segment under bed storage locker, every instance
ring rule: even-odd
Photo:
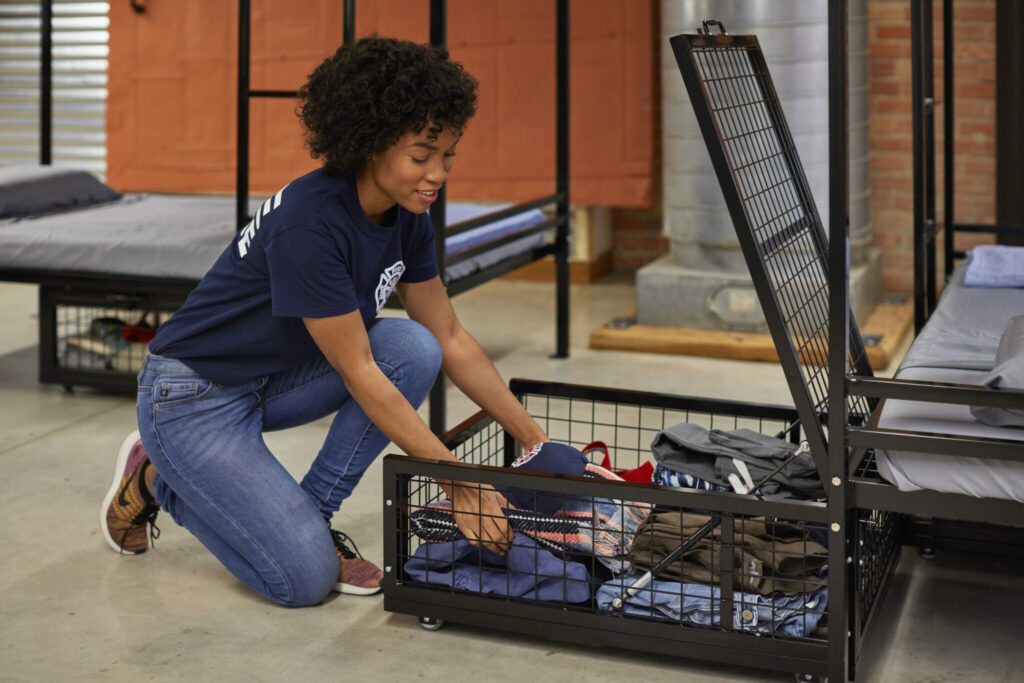
[[[127,281],[116,283],[107,281],[93,286],[85,280],[79,282],[45,283],[39,285],[39,378],[41,382],[62,384],[68,390],[77,385],[90,386],[109,391],[132,392],[136,390],[136,377],[157,327],[182,305],[194,283]]]
[[[550,638],[791,672],[808,677],[826,676],[829,634],[846,639],[848,625],[831,626],[826,617],[829,600],[844,589],[833,587],[828,578],[826,504],[815,500],[771,500],[735,493],[616,481],[607,478],[530,472],[507,467],[521,454],[513,440],[482,412],[447,434],[446,442],[462,463],[444,464],[389,454],[384,460],[385,560],[384,609],[416,616],[426,629],[438,628],[445,620]],[[722,431],[748,429],[796,443],[803,439],[795,411],[789,408],[514,379],[512,390],[553,440],[582,450],[595,441],[604,442],[610,455],[609,470],[633,470],[651,459],[650,443],[661,430],[683,422]],[[495,485],[512,501],[507,512],[517,540],[503,559],[470,548],[457,531],[436,479]],[[861,510],[854,515],[851,539],[862,548],[851,578],[857,596],[849,618],[867,622],[899,554],[894,516]],[[713,530],[618,609],[616,602],[639,575],[712,518],[718,520]],[[563,511],[550,516],[540,509],[548,504]]]

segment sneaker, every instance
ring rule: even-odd
[[[100,512],[100,526],[109,545],[118,552],[129,555],[140,554],[149,548],[151,539],[155,540],[159,535],[159,530],[154,523],[160,507],[142,490],[145,467],[150,463],[137,430],[127,436],[121,446],[117,457],[112,484],[103,501]]]
[[[351,538],[342,532],[332,529],[331,531],[339,561],[339,578],[333,590],[344,594],[363,595],[375,594],[381,590],[380,583],[384,573],[376,565],[362,557]],[[348,544],[352,544],[353,551]]]

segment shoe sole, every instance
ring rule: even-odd
[[[349,584],[337,582],[332,590],[339,593],[354,595],[372,595],[378,593],[383,589],[379,586],[370,588],[361,587]]]
[[[117,495],[123,476],[125,467],[132,448],[141,436],[137,430],[127,436],[120,447],[115,465],[113,481],[109,490],[104,499],[100,509],[100,527],[105,539],[112,549],[120,554],[131,555],[140,554],[135,552],[126,550],[119,546],[111,536],[107,524],[107,511]]]

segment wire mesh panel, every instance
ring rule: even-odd
[[[40,381],[64,384],[69,389],[74,386],[90,386],[110,391],[135,393],[136,376],[148,351],[148,345],[158,329],[180,306],[190,289],[189,285],[161,284],[153,289],[139,283],[126,283],[125,290],[101,290],[80,288],[76,284],[40,285]]]
[[[866,631],[869,619],[875,614],[876,602],[899,558],[902,542],[900,537],[901,527],[900,515],[894,512],[871,510],[857,510],[854,530],[857,561],[853,569],[854,595],[856,599],[855,610],[856,632],[859,636]]]
[[[823,666],[827,644],[826,614],[829,597],[826,510],[821,500],[767,499],[689,488],[633,483],[618,478],[652,459],[653,436],[682,422],[718,431],[749,430],[795,443],[802,436],[794,409],[515,379],[511,387],[531,415],[554,440],[583,450],[599,441],[603,447],[589,450],[591,464],[607,453],[607,474],[595,474],[589,463],[582,477],[518,467],[512,461],[519,449],[494,420],[481,413],[445,437],[460,465],[389,456],[385,460],[385,608],[420,616],[423,625],[445,619],[573,639],[576,627],[581,640],[639,647],[673,655],[696,656],[785,670],[816,671]],[[495,488],[505,500],[500,513],[514,534],[506,553],[490,553],[475,544],[481,530],[497,521],[498,514],[454,514],[450,494],[456,489],[479,497],[486,486]]]
[[[798,408],[807,424],[820,424],[829,396],[828,364],[829,278],[826,235],[756,36],[685,35],[674,37],[671,42],[714,165],[743,251]],[[850,313],[850,362],[858,374],[871,375],[865,348]],[[864,397],[850,396],[847,405],[853,422],[863,422],[872,407]]]
[[[118,308],[78,305],[58,305],[56,309],[57,345],[57,363],[60,368],[133,374],[137,373],[148,350],[148,342],[154,336],[156,328],[166,315],[140,309]]]

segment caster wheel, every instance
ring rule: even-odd
[[[424,629],[430,631],[435,631],[439,629],[444,625],[444,621],[441,619],[430,617],[419,617],[419,625]]]
[[[918,549],[919,556],[923,559],[928,560],[932,560],[936,558],[937,552],[935,548],[927,547],[922,547]]]
[[[799,673],[795,675],[795,681],[798,683],[827,683],[827,677],[823,677],[812,674],[803,674]]]

